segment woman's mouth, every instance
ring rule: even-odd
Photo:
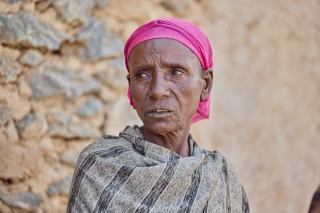
[[[153,109],[155,110],[151,110],[146,113],[151,117],[155,117],[158,118],[170,116],[173,112],[172,110],[166,109]]]
[[[155,112],[160,113],[166,112],[170,112],[170,110],[161,109],[157,109],[156,111],[155,109]]]

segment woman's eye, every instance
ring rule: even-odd
[[[172,74],[175,75],[182,75],[183,73],[183,71],[175,69],[176,70],[173,70]]]
[[[136,77],[141,78],[146,78],[147,76],[147,74],[143,73],[138,73],[136,76]]]

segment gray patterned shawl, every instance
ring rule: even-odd
[[[219,213],[226,212],[249,212],[246,195],[232,167],[224,157],[217,151],[201,150],[189,136],[190,157],[183,157],[165,148],[144,140],[139,126],[126,128],[119,136],[106,136],[97,140],[81,152],[74,175],[67,208],[67,212],[122,212],[171,212],[179,213],[192,212],[215,212]]]

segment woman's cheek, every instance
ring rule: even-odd
[[[132,95],[133,93],[133,98],[137,100],[141,99],[145,96],[147,92],[147,88],[146,85],[133,85],[135,86],[131,87]]]

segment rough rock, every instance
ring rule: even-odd
[[[91,18],[89,22],[84,26],[76,36],[75,40],[83,42],[86,44],[87,52],[87,58],[94,60],[104,57],[108,57],[121,54],[123,49],[123,43],[121,39],[107,29],[103,23],[95,18]]]
[[[0,105],[0,126],[6,125],[8,123],[11,118],[11,114],[10,109],[6,107],[1,107]]]
[[[16,143],[18,143],[19,139],[19,136],[16,128],[15,125],[14,121],[11,119],[9,119],[5,124],[0,126],[0,144],[5,145]],[[4,116],[10,116],[8,114]]]
[[[7,2],[11,4],[15,4],[20,3],[26,1],[24,0],[6,0]]]
[[[53,137],[61,137],[66,139],[81,138],[94,138],[99,136],[100,132],[96,129],[83,122],[78,118],[67,113],[60,111],[56,111],[52,112],[47,113],[47,119],[49,126],[49,135]]]
[[[104,83],[110,87],[111,88],[122,93],[123,94],[125,94],[128,88],[128,82],[127,78],[120,73],[112,73],[105,71],[101,71],[94,74],[94,75]]]
[[[91,18],[76,35],[74,39],[75,42],[71,43],[64,43],[62,47],[61,51],[63,55],[72,56],[76,56],[88,60],[97,60],[102,58],[116,56],[122,54],[123,46],[123,41],[117,36],[108,30],[103,23],[95,18]]]
[[[95,6],[100,9],[104,8],[107,4],[107,0],[95,0]]]
[[[31,1],[27,1],[21,5],[21,10],[31,13],[34,13],[35,11],[35,2]]]
[[[31,98],[32,96],[32,91],[26,79],[26,75],[22,76],[18,79],[18,90],[21,97],[26,98]]]
[[[40,11],[42,11],[46,9],[52,4],[53,0],[44,0],[36,2],[36,9]]]
[[[0,179],[5,180],[9,180],[13,181],[17,180],[21,180],[28,177],[36,172],[39,172],[42,161],[43,160],[41,151],[40,153],[37,148],[30,148],[20,146],[17,144],[8,144],[8,145],[0,143]]]
[[[47,194],[51,196],[56,195],[63,195],[68,196],[72,180],[72,176],[68,176],[66,177],[60,181],[50,186],[47,191]]]
[[[4,50],[0,52],[0,83],[9,83],[14,82],[17,80],[17,76],[20,74],[21,70],[21,65],[17,62],[16,61],[16,56],[11,54],[11,52],[6,50]],[[1,38],[1,21],[0,23],[0,40]]]
[[[1,93],[0,100],[0,106],[2,107],[9,108],[11,113],[11,115],[14,119],[15,120],[20,120],[26,116],[30,111],[31,107],[30,103],[27,98],[20,95],[17,87],[13,85],[9,85],[3,86],[0,85],[0,95]]]
[[[93,116],[102,109],[103,109],[104,106],[102,101],[99,100],[101,99],[94,98],[90,98],[83,104],[79,106],[76,110],[78,115],[84,117],[89,117]]]
[[[0,213],[12,213],[12,212],[11,208],[4,203],[2,202],[0,202],[0,208],[2,212]]]
[[[108,117],[104,126],[104,134],[107,135],[117,135],[122,131],[123,131],[126,126],[129,125],[133,126],[134,125],[142,125],[142,123],[135,110],[130,106],[128,98],[123,96],[119,98],[110,106],[109,110]]]
[[[161,3],[165,8],[174,12],[180,12],[180,13],[186,10],[190,7],[190,1],[180,0],[162,0]]]
[[[99,95],[99,99],[100,98],[104,101],[108,103],[111,103],[116,100],[119,96],[119,95],[116,90],[115,92],[113,89],[112,89],[108,87],[102,87],[104,88],[100,91]]]
[[[76,25],[80,23],[86,23],[91,16],[91,12],[94,7],[104,7],[106,4],[106,0],[83,1],[81,0],[55,0],[57,1],[53,1],[53,6],[55,7],[59,14],[63,19],[65,21],[74,25]]]
[[[42,61],[43,60],[43,56],[41,52],[37,50],[33,50],[32,49],[28,50],[24,53],[22,55],[19,59],[19,62],[22,64],[30,66],[35,66],[39,65]]]
[[[58,66],[51,64],[47,65],[44,65],[39,68],[37,73],[33,75],[29,78],[29,84],[32,90],[33,98],[38,99],[50,97],[60,95],[64,95],[69,98],[73,99],[87,93],[97,92],[101,89],[102,85],[100,82],[91,77],[86,75],[82,72],[74,72],[65,68],[61,66]]]
[[[116,71],[121,72],[127,74],[127,72],[124,59],[122,58],[117,58],[115,59],[110,60],[106,63],[111,67],[114,68]]]
[[[70,150],[65,151],[60,157],[61,162],[65,163],[74,167],[76,166],[77,162],[78,159],[81,152],[81,150],[77,150],[71,149],[73,150],[68,149]]]
[[[0,193],[0,200],[10,207],[12,207],[29,211],[37,211],[39,207],[39,206],[43,199],[42,198],[40,195],[29,192],[22,192],[17,194],[11,195],[1,190]]]
[[[48,129],[48,125],[46,121],[45,116],[41,115],[28,114],[23,120],[19,121],[16,125],[18,129],[18,131],[21,137],[25,139],[38,139],[42,137],[46,132]]]
[[[61,43],[69,38],[66,34],[59,32],[55,31],[54,29],[38,20],[37,17],[32,14],[22,11],[17,12],[19,13],[4,15],[0,14],[0,41],[4,44],[15,46],[20,46],[40,48],[45,48],[49,50],[58,50]]]
[[[6,2],[6,0],[0,0],[0,13],[3,14],[16,13],[20,10],[21,6],[21,4],[11,4]]]
[[[19,139],[15,125],[12,119],[11,112],[9,108],[5,107],[1,107],[1,104],[0,107],[0,143],[4,144],[13,143],[17,143]]]
[[[61,162],[70,166],[75,167],[76,165],[80,154],[83,149],[93,142],[93,139],[86,139],[82,140],[76,139],[74,140],[72,142],[72,140],[68,142],[68,147],[64,149],[62,154],[60,154],[59,158]]]

